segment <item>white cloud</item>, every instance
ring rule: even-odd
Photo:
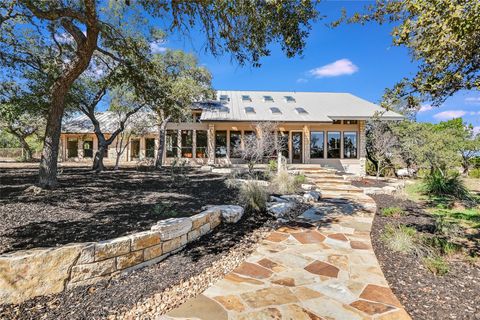
[[[152,53],[152,54],[156,54],[165,52],[168,48],[162,45],[166,44],[162,41],[152,41],[154,42],[150,42],[150,49]]]
[[[428,104],[424,104],[423,106],[422,104],[419,110],[419,112],[424,112],[432,110],[433,108],[432,106]]]
[[[469,97],[465,98],[465,103],[470,104],[480,104],[480,97]]]
[[[309,71],[309,74],[317,78],[330,77],[334,77],[344,75],[350,75],[358,71],[358,67],[354,64],[348,59],[341,59],[332,63],[319,67],[313,69]]]
[[[298,83],[307,83],[308,81],[308,79],[303,78],[299,78],[295,81]]]
[[[475,126],[473,129],[474,134],[480,134],[480,126]]]
[[[467,112],[463,110],[448,110],[435,114],[433,117],[438,120],[448,120],[462,117],[467,114]]]

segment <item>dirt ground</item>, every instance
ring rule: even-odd
[[[173,217],[189,216],[199,212],[202,206],[210,204],[230,204],[236,202],[236,194],[226,189],[224,176],[189,168],[184,174],[172,174],[168,168],[162,171],[142,172],[133,168],[117,171],[109,170],[96,175],[88,167],[69,167],[60,169],[58,188],[37,193],[28,190],[36,181],[37,169],[31,168],[4,168],[0,170],[0,247],[0,253],[37,247],[50,247],[73,242],[97,241],[113,238],[147,229],[160,220]]]
[[[395,293],[414,320],[462,319],[480,319],[480,268],[479,264],[468,263],[459,258],[453,258],[449,260],[449,272],[443,276],[436,276],[425,268],[421,261],[421,258],[412,253],[408,254],[394,252],[387,247],[381,239],[384,228],[388,223],[403,224],[415,228],[420,235],[427,236],[432,235],[435,229],[434,225],[435,221],[431,215],[424,211],[422,207],[412,201],[399,199],[386,195],[374,195],[373,197],[377,204],[379,212],[382,208],[397,206],[406,211],[407,215],[396,217],[385,217],[380,214],[376,214],[372,229],[372,240],[375,253],[387,280]],[[471,241],[479,241],[478,238]]]

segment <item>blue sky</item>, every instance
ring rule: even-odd
[[[390,35],[392,25],[379,26],[373,23],[365,26],[355,25],[344,25],[333,29],[325,25],[339,16],[341,8],[345,7],[348,11],[359,10],[369,2],[335,1],[326,1],[319,5],[320,13],[328,17],[316,22],[307,41],[307,45],[302,56],[287,59],[277,44],[271,47],[272,55],[262,59],[260,69],[249,66],[238,66],[228,55],[216,58],[204,51],[204,37],[194,32],[190,37],[171,35],[161,47],[183,50],[194,53],[198,56],[200,63],[205,65],[212,73],[214,88],[228,90],[281,90],[304,91],[348,92],[373,102],[379,102],[385,88],[390,87],[403,77],[413,75],[416,69],[416,64],[412,62],[406,49],[392,46],[392,39]],[[417,120],[435,122],[461,116],[468,122],[480,129],[480,92],[462,92],[450,98],[439,108],[430,109],[427,103],[417,115]]]

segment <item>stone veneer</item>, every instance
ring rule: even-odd
[[[126,272],[159,262],[184,247],[187,243],[195,240],[218,226],[223,221],[232,222],[230,209],[224,219],[223,206],[212,206],[198,214],[185,218],[174,218],[160,221],[148,231],[142,232],[105,241],[71,244],[55,248],[43,248],[21,251],[0,255],[0,302],[5,303],[18,303],[36,296],[57,293],[74,286],[90,284],[119,273]],[[240,216],[235,222],[243,215],[243,208],[237,206],[237,212]]]

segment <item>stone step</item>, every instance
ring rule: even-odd
[[[312,174],[314,173],[310,173],[308,174],[303,174],[307,177],[312,178],[319,178],[317,179],[326,178],[334,178],[344,180],[342,176],[337,175],[333,173],[318,173]]]
[[[351,185],[350,182],[343,180],[344,179],[333,178],[327,177],[329,178],[310,178],[310,180],[316,184],[326,183],[330,184],[343,185]],[[308,176],[307,178],[309,178]]]
[[[324,183],[316,183],[316,185],[321,191],[322,192],[326,191],[327,192],[349,193],[358,193],[363,194],[363,190],[359,188],[350,185],[332,184]]]

